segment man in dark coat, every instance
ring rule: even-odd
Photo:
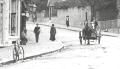
[[[37,23],[36,26],[34,29],[34,30],[36,41],[37,44],[39,40],[40,28]]]
[[[66,26],[69,27],[69,16],[66,16]]]
[[[82,30],[84,38],[82,39],[87,39],[88,41],[87,45],[88,44],[90,44],[90,41],[89,40],[91,36],[92,31],[88,25],[88,23],[86,23],[86,24],[83,30]]]
[[[53,41],[55,40],[56,31],[56,27],[55,29],[54,24],[52,24],[52,26],[50,30],[50,40]]]

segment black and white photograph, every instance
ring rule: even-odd
[[[0,0],[0,69],[120,69],[120,15],[120,0]]]

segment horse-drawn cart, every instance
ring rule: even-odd
[[[85,41],[85,45],[87,40],[87,44],[90,44],[90,40],[94,40],[98,41],[98,44],[100,44],[101,36],[101,30],[99,28],[99,30],[88,28],[84,28],[83,30],[79,32],[80,45],[81,44],[83,44],[83,39]]]

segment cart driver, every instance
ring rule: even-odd
[[[85,26],[82,31],[83,32],[83,36],[84,38],[82,39],[87,39],[88,41],[87,45],[88,44],[90,44],[89,39],[89,37],[91,37],[92,30],[91,29],[88,25],[88,23],[86,23]]]

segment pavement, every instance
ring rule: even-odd
[[[23,46],[25,53],[25,59],[30,58],[36,56],[38,56],[48,54],[59,50],[63,48],[63,43],[62,45],[61,41],[57,41],[57,40],[53,42],[49,40],[49,36],[45,34],[49,34],[49,32],[46,33],[45,31],[42,31],[40,35],[41,41],[40,39],[39,43],[35,43],[35,40],[33,31],[35,24],[32,22],[27,22],[27,33],[28,33],[30,34],[27,34],[28,40],[28,41],[27,45],[25,45]],[[13,52],[13,46],[8,46],[10,47],[6,47],[0,48],[0,65],[2,65],[10,62],[13,61],[13,54],[12,56]],[[66,27],[66,25],[55,24],[55,26],[55,27],[60,29],[64,29],[77,32],[81,31],[81,29],[76,27],[73,27],[69,26],[71,27]],[[103,34],[101,35],[116,37],[120,36],[120,34],[117,34],[105,32],[100,32]],[[50,25],[55,23],[52,23],[49,21],[47,22],[41,22],[38,24],[50,27],[50,26],[52,26]]]
[[[27,27],[27,33],[28,33],[30,34],[27,34],[28,42],[27,44],[22,46],[24,48],[25,56],[24,54],[25,58],[25,59],[30,58],[35,56],[39,56],[55,52],[61,50],[63,47],[63,43],[62,45],[61,41],[56,41],[58,40],[54,41],[50,41],[49,38],[48,34],[46,34],[50,32],[48,32],[42,31],[39,37],[40,38],[38,43],[35,42],[35,38],[33,37],[35,37],[33,31],[33,27],[34,29],[35,24],[31,23],[33,24],[29,24],[28,22]],[[8,64],[12,62],[13,62],[13,54],[12,56],[13,52],[13,46],[10,46],[6,47],[0,48],[0,65],[3,65]]]
[[[77,27],[73,27],[69,26],[71,27],[66,27],[66,25],[59,24],[53,23],[50,21],[46,22],[39,22],[41,23],[37,22],[41,25],[48,26],[52,26],[50,25],[55,24],[55,26],[56,28],[69,30],[78,32],[82,30],[82,29]],[[101,33],[104,37],[105,36],[118,37],[120,36],[120,34],[113,33],[107,32],[102,31]]]

